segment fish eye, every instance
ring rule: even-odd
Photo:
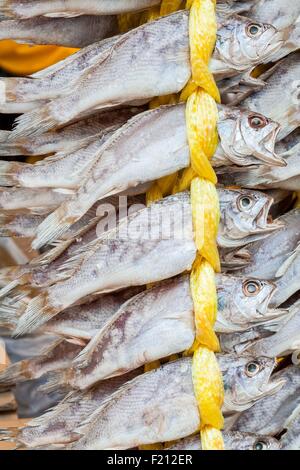
[[[259,364],[257,362],[253,361],[247,364],[245,370],[246,368],[246,373],[249,377],[253,377],[254,376],[259,372],[260,368]]]
[[[254,129],[259,129],[265,127],[267,123],[267,119],[262,116],[258,115],[254,115],[249,118],[249,125]]]
[[[253,450],[258,450],[258,451],[262,450],[266,450],[268,447],[267,443],[263,440],[259,440],[254,443]]]
[[[261,285],[260,282],[252,280],[244,282],[243,287],[243,291],[245,295],[249,296],[253,296],[258,294],[258,291],[259,293],[261,289]]]
[[[252,23],[247,26],[247,32],[248,36],[252,37],[256,37],[257,35],[261,33],[262,27],[262,26],[256,23]]]
[[[243,211],[244,210],[248,210],[252,207],[253,203],[253,199],[249,196],[241,196],[238,200],[238,205],[239,209]]]

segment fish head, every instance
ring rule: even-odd
[[[225,394],[224,407],[224,411],[228,412],[237,411],[242,411],[251,407],[255,401],[275,393],[285,384],[285,381],[280,379],[271,379],[271,375],[276,364],[276,360],[272,358],[262,357],[257,357],[250,355],[244,355],[240,356],[235,354],[230,354],[223,357],[220,362],[220,366],[223,373],[224,388]]]
[[[217,48],[218,58],[229,66],[234,70],[238,72],[244,71],[254,66],[270,61],[271,56],[281,48],[285,39],[286,35],[285,31],[280,31],[270,24],[253,21],[248,18],[234,14],[226,19],[220,27],[218,31],[218,41]]]
[[[259,191],[255,191],[244,189],[220,189],[220,197],[221,221],[218,236],[218,242],[221,247],[225,248],[229,248],[241,246],[264,237],[271,232],[282,227],[281,221],[276,221],[269,223],[269,213],[273,200],[270,196]]]
[[[237,431],[233,432],[228,431],[224,437],[225,441],[225,448],[229,449],[244,450],[277,450],[281,448],[280,442],[276,438],[269,436],[262,435],[249,433],[242,433]]]
[[[276,290],[275,284],[270,281],[261,280],[249,278],[236,277],[227,275],[219,275],[217,279],[218,305],[218,325],[221,324],[221,328],[225,332],[243,330],[250,328],[254,324],[259,324],[281,315],[282,310],[269,309],[270,302]]]
[[[259,165],[286,166],[285,160],[275,153],[275,149],[276,139],[281,128],[279,124],[258,113],[256,113],[246,110],[222,106],[220,112],[220,121],[218,125],[220,138],[220,145],[227,158],[234,164],[240,166]]]

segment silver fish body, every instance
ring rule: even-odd
[[[65,444],[77,440],[80,436],[73,431],[86,419],[112,394],[122,385],[127,381],[132,379],[141,373],[141,370],[137,370],[126,375],[102,382],[92,389],[84,392],[71,392],[55,407],[39,417],[32,420],[24,427],[17,432],[16,441],[27,448],[33,448],[49,444]]]
[[[24,209],[32,213],[41,213],[43,214],[48,213],[60,204],[64,200],[68,197],[70,197],[70,192],[61,189],[55,190],[44,188],[38,191],[33,190],[30,188],[2,188],[0,191],[0,211],[16,211],[20,212]]]
[[[118,34],[118,25],[116,16],[91,16],[86,15],[72,18],[49,18],[41,17],[24,20],[13,20],[1,21],[0,26],[0,39],[12,39],[22,44],[55,45],[74,48],[81,48],[111,36]]]
[[[188,167],[190,156],[186,133],[184,114],[184,106],[176,108],[174,113],[172,107],[165,107],[163,113],[160,109],[155,111],[159,114],[159,119],[152,119],[153,112],[144,113],[143,117],[137,116],[124,127],[115,132],[111,138],[107,140],[102,149],[101,154],[89,171],[76,194],[63,204],[42,223],[38,229],[36,239],[33,243],[33,248],[41,247],[44,243],[56,237],[56,232],[63,233],[71,224],[76,222],[96,201],[122,191],[173,173],[181,168]],[[255,201],[256,196],[250,196],[248,208],[243,208],[245,215],[247,210],[251,213],[256,210],[262,201],[262,195],[259,196],[260,202]],[[170,138],[166,133],[161,134],[161,129],[166,125],[168,129],[172,125],[175,132]],[[157,165],[153,164],[153,153],[161,155]],[[148,124],[147,137],[145,133],[144,124]],[[86,162],[80,153],[78,158]],[[262,211],[262,221],[266,212]],[[259,221],[256,228],[259,233]],[[137,140],[137,136],[145,137]],[[166,146],[167,150],[161,150]],[[2,176],[4,182],[6,177]],[[32,168],[33,173],[36,168]],[[8,166],[4,163],[4,167]]]
[[[300,301],[298,301],[290,307],[289,314],[283,321],[278,331],[266,338],[260,339],[250,344],[245,349],[246,352],[262,355],[269,357],[278,357],[288,355],[300,349],[300,334],[299,330],[300,312]]]
[[[113,315],[119,309],[126,299],[134,296],[139,289],[135,288],[131,289],[128,289],[119,293],[109,294],[100,297],[94,301],[83,305],[75,306],[63,312],[48,322],[41,328],[40,332],[50,334],[61,336],[67,338],[72,338],[87,341],[91,340],[98,332],[101,329],[106,325]]]
[[[190,357],[166,364],[129,382],[122,387],[103,404],[76,432],[83,435],[75,444],[69,447],[73,449],[125,449],[135,447],[139,445],[170,441],[185,437],[199,430],[200,422],[199,414],[192,381],[191,367],[192,363]],[[219,364],[222,371],[225,383],[225,407],[223,411],[227,413],[241,407],[248,407],[262,394],[274,393],[277,388],[282,386],[282,383],[269,382],[270,374],[273,368],[274,364],[263,358],[257,360],[261,365],[257,370],[257,374],[251,378],[247,377],[247,369],[252,359],[248,357],[241,358],[218,356]],[[243,391],[248,388],[247,397]]]
[[[37,357],[17,362],[9,366],[3,371],[0,374],[0,388],[1,390],[14,387],[18,383],[25,381],[39,378],[51,371],[68,367],[72,360],[78,355],[82,348],[82,345],[74,344],[62,339],[56,341],[43,353]]]
[[[297,260],[298,247],[300,236],[300,209],[294,209],[277,219],[284,225],[278,230],[266,238],[245,246],[239,250],[235,250],[231,252],[223,253],[223,267],[228,270],[234,269],[236,275],[251,276],[261,279],[267,279],[272,280],[281,277],[287,268],[290,268],[294,260]]]
[[[92,116],[74,123],[54,132],[45,133],[40,136],[28,138],[13,142],[7,142],[8,138],[11,134],[9,131],[5,134],[5,138],[1,139],[0,152],[2,156],[14,156],[12,155],[35,156],[48,155],[61,152],[66,153],[79,148],[84,144],[97,137],[101,138],[103,134],[113,131],[116,127],[121,126],[129,119],[143,110],[143,108],[136,108],[135,107],[106,111],[92,115]]]
[[[153,97],[179,92],[189,80],[191,73],[189,52],[188,25],[189,15],[188,11],[180,11],[144,25],[125,34],[114,43],[111,49],[107,48],[86,71],[75,79],[76,83],[70,96],[66,91],[64,96],[20,117],[17,126],[13,132],[13,137],[42,133],[46,131],[66,124],[84,113],[91,112],[96,109],[101,109],[141,100],[147,101]],[[254,39],[249,34],[250,20],[235,16],[219,28],[220,39],[216,46],[215,58],[211,63],[211,71],[219,78],[237,73],[254,65],[266,61],[271,53],[282,45],[282,34],[270,25],[260,24]],[[239,56],[235,61],[228,53],[237,34],[238,39],[236,49]],[[227,34],[226,41],[222,38],[223,31]],[[127,67],[128,62],[133,67]],[[72,60],[67,63],[72,65]]]
[[[268,436],[261,436],[254,434],[235,431],[223,431],[222,434],[224,442],[225,450],[279,450],[281,447],[280,442],[276,439],[272,437]],[[169,451],[175,451],[202,450],[200,436],[198,435],[187,438],[181,440],[167,449]]]
[[[140,183],[171,174],[190,165],[190,159],[185,116],[186,108],[184,104],[177,105],[165,106],[139,114],[122,126],[111,127],[93,139],[89,139],[74,150],[59,153],[35,164],[26,164],[18,162],[0,162],[0,185],[5,186],[68,188],[79,188],[83,185],[89,185],[91,176],[95,181],[95,188],[89,191],[94,202],[113,190],[118,192],[118,187],[125,188],[140,181]],[[220,113],[218,125],[220,144],[212,162],[213,166],[239,164],[244,166],[252,163],[285,166],[285,161],[274,153],[276,137],[279,131],[279,126],[260,115],[241,110],[220,106]],[[106,175],[108,166],[113,169],[109,177]],[[103,180],[105,175],[105,181],[100,186],[96,180]],[[153,161],[153,155],[160,156]]]
[[[42,15],[55,17],[64,16],[70,17],[74,16],[87,14],[96,15],[106,15],[126,13],[145,9],[159,4],[161,0],[112,0],[89,0],[83,4],[81,0],[50,0],[46,1],[42,0],[33,0],[21,3],[17,0],[2,0],[0,4],[0,11],[1,13],[10,17],[23,18],[29,18]]]
[[[285,450],[300,450],[300,427],[299,410],[295,414],[295,416],[292,415],[291,419],[289,421],[286,425],[287,429],[286,433],[282,436],[281,441],[282,449]]]
[[[291,54],[275,65],[273,70],[265,85],[261,90],[247,98],[243,103],[246,107],[256,112],[263,112],[264,114],[280,124],[281,128],[278,138],[282,139],[292,132],[299,126],[300,118],[300,109],[298,96],[299,92],[299,81],[298,79],[300,71],[300,53],[296,52]],[[277,99],[280,95],[280,100]],[[284,101],[284,106],[281,105]]]

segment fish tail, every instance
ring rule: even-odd
[[[0,299],[9,294],[13,290],[17,287],[25,284],[30,281],[30,272],[24,272],[24,268],[20,265],[21,266],[15,266],[7,268],[0,269],[0,286],[4,286],[0,290]]]
[[[41,326],[55,316],[60,311],[50,306],[47,290],[39,295],[30,300],[28,304],[25,312],[19,319],[16,327],[14,331],[14,336],[17,337],[31,332],[35,330]]]
[[[80,218],[80,216],[76,217],[72,217],[70,214],[69,206],[68,202],[61,204],[56,210],[46,217],[44,221],[41,223],[37,229],[37,234],[35,238],[32,243],[32,249],[39,249],[53,241],[59,239],[63,233],[65,233],[68,228]]]
[[[31,379],[31,375],[29,371],[29,362],[25,360],[11,365],[7,367],[4,371],[0,372],[0,390],[3,391],[9,389],[13,387],[18,383]]]
[[[0,442],[13,442],[16,438],[17,437],[19,432],[19,428],[15,427],[16,428],[11,427],[9,428],[0,428]]]
[[[5,143],[10,135],[11,133],[11,131],[4,130],[0,130],[0,141],[1,143]]]
[[[18,78],[12,77],[5,77],[0,79],[0,102],[1,104],[5,103],[9,101],[16,101],[17,99],[17,93],[16,93],[19,82],[23,80]],[[7,22],[0,22],[0,39],[8,39],[8,37],[4,37],[5,29],[3,25]]]
[[[27,295],[26,293],[21,293],[11,297],[7,296],[0,300],[0,327],[4,327],[12,330],[17,327],[19,317],[25,312],[26,308],[26,304],[24,300]]]
[[[48,394],[51,393],[61,390],[67,391],[67,390],[71,388],[68,383],[68,378],[69,374],[67,370],[57,370],[59,371],[54,371],[47,373],[46,378],[46,382],[41,385],[38,389],[40,392]]]
[[[23,168],[26,164],[17,162],[1,161],[0,162],[0,186],[8,187],[17,185],[18,181],[18,174]]]
[[[8,144],[1,142],[1,134],[0,136],[0,155],[3,157],[13,156],[26,155],[26,154],[22,146],[16,143],[17,144],[10,143],[12,144]]]
[[[14,128],[10,136],[9,135],[9,140],[13,140],[29,136],[40,135],[58,126],[59,124],[54,117],[51,117],[49,105],[38,107],[18,117],[15,121]]]
[[[9,17],[14,16],[12,9],[11,10],[10,0],[0,0],[0,17]]]

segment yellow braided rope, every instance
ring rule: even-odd
[[[219,93],[213,77],[209,70],[209,61],[214,49],[217,30],[215,0],[194,0],[186,2],[190,10],[190,45],[192,77],[180,96],[182,100],[187,100],[186,112],[187,132],[190,149],[191,167],[185,170],[176,184],[175,190],[183,190],[191,185],[191,200],[195,238],[198,254],[191,273],[190,282],[195,314],[196,337],[192,350],[194,350],[192,371],[195,394],[198,403],[201,423],[201,441],[203,450],[218,450],[225,449],[221,432],[223,425],[222,407],[224,395],[221,373],[214,352],[219,351],[219,342],[213,328],[217,313],[217,296],[214,273],[220,271],[220,264],[216,241],[220,215],[218,198],[215,186],[217,179],[210,162],[218,143],[217,125],[218,117],[216,102],[220,101]]]

